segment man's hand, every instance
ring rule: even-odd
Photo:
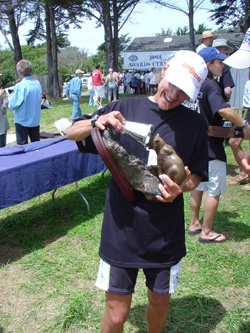
[[[83,99],[81,95],[79,98],[80,103],[84,102],[83,101]]]
[[[185,167],[186,174],[186,178],[184,182],[179,185],[170,179],[167,175],[163,174],[159,176],[163,184],[160,184],[159,187],[163,197],[159,196],[156,196],[157,200],[164,203],[171,202],[173,202],[176,197],[185,190],[185,188],[190,179],[191,171],[187,168],[189,167]]]
[[[125,131],[124,125],[126,124],[126,120],[125,119],[119,111],[113,111],[107,114],[103,115],[102,115],[96,120],[95,125],[97,127],[102,130],[104,130],[108,124],[109,125],[110,125],[120,132],[122,135]]]
[[[107,125],[111,125],[112,126],[121,133],[123,134],[125,130],[124,126],[126,122],[124,117],[123,117],[119,111],[114,111],[107,114],[103,115],[101,115],[95,122],[95,126],[103,131]],[[91,134],[92,127],[90,118],[87,120],[81,120],[74,123],[72,127],[69,128],[67,132],[67,136],[69,140],[78,141],[84,140],[87,137]]]

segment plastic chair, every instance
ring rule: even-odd
[[[65,135],[64,131],[71,126],[71,122],[66,118],[61,118],[63,119],[60,119],[56,121],[55,122],[55,126],[61,135]]]

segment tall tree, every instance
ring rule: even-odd
[[[97,21],[97,26],[103,25],[104,31],[104,37],[106,56],[106,73],[111,66],[116,72],[118,69],[119,43],[119,33],[121,29],[127,21],[131,15],[133,11],[136,6],[141,0],[87,0],[83,2],[82,10],[89,18],[93,18]]]
[[[185,8],[179,6],[175,3],[176,4],[171,3],[171,1],[167,0],[148,0],[148,3],[155,3],[165,7],[171,9],[179,11],[188,16],[189,24],[190,44],[190,49],[194,51],[195,51],[195,39],[194,34],[195,36],[194,23],[194,14],[196,10],[200,8],[202,4],[206,0],[196,0],[195,2],[192,0],[187,0],[186,3],[187,7]]]
[[[80,20],[77,18],[82,16],[81,11],[82,0],[46,0],[40,1],[32,0],[37,5],[35,25],[34,29],[29,31],[30,37],[27,43],[32,44],[38,39],[42,40],[46,37],[47,49],[48,83],[48,94],[54,98],[60,98],[60,88],[58,70],[58,52],[62,35],[63,37],[63,31],[69,29],[70,24],[74,24],[78,28]],[[44,30],[43,18],[45,14],[45,28]]]
[[[22,0],[2,0],[0,3],[0,30],[12,52],[15,65],[16,65],[18,61],[22,59],[22,54],[19,36],[18,31],[19,28],[23,23],[27,14],[27,11],[30,7],[28,1]],[[11,35],[12,43],[8,37],[9,33]]]
[[[234,28],[239,27],[242,32],[245,32],[250,26],[250,0],[211,0],[211,3],[215,5],[215,9],[211,10],[212,13],[211,18],[215,20],[218,25],[222,28],[226,26],[230,26]]]

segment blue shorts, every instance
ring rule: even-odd
[[[135,268],[124,268],[112,266],[100,259],[100,262],[98,274],[96,282],[96,286],[101,289],[108,292],[121,295],[128,295],[133,294],[139,269]],[[161,268],[155,268],[143,269],[144,274],[146,278],[146,286],[152,291],[157,294],[162,295],[172,294],[176,290],[178,278],[180,272],[181,262],[180,260],[177,264],[171,267]]]

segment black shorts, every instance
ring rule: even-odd
[[[96,281],[96,286],[101,289],[108,292],[121,295],[129,295],[135,292],[134,290],[139,269],[135,268],[124,268],[112,266],[105,262],[101,258],[100,262],[97,280]],[[181,261],[172,267],[160,268],[153,268],[143,269],[144,274],[146,278],[146,286],[152,291],[160,295],[165,295],[174,293],[177,286],[177,283],[180,271]]]

